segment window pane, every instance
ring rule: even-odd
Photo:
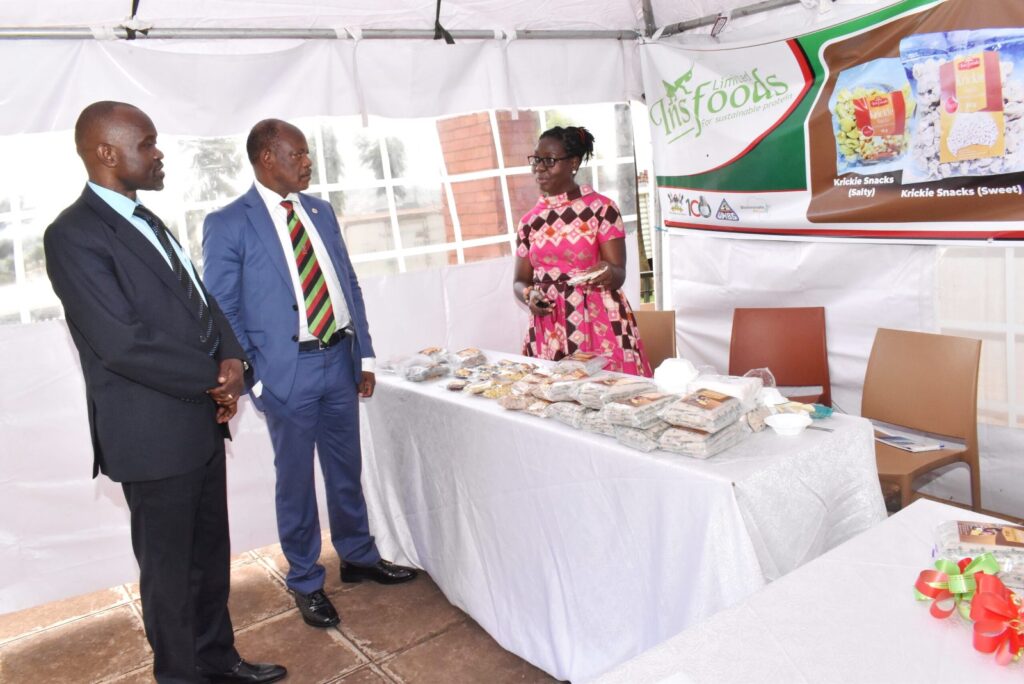
[[[323,139],[325,160],[326,182],[353,184],[372,182],[383,179],[383,164],[380,153],[380,148],[376,133],[370,130],[362,128],[361,123],[357,118],[346,117],[339,119],[332,118],[322,123],[321,132]]]
[[[366,262],[354,263],[353,266],[358,278],[361,279],[387,275],[393,275],[399,273],[399,269],[397,259],[388,259]]]
[[[385,139],[388,156],[390,174],[393,179],[407,178],[438,177],[444,169],[437,124],[432,119],[416,119],[412,120],[381,120],[380,127]]]
[[[14,246],[13,239],[11,239],[12,230],[4,223],[0,223],[0,286],[12,284],[15,282]]]
[[[480,261],[508,256],[512,253],[508,241],[504,242],[467,248],[464,251],[464,259],[465,263]]]
[[[203,222],[208,212],[207,210],[193,210],[186,212],[186,225],[189,242],[189,255],[197,272],[202,274],[203,264],[202,239]]]
[[[405,262],[405,271],[409,272],[425,270],[438,269],[456,262],[456,255],[454,251],[447,251],[406,257]]]
[[[507,179],[512,218],[517,226],[522,217],[537,203],[540,193],[532,174],[526,175],[509,175]]]
[[[609,159],[622,156],[632,156],[632,134],[631,119],[627,105],[595,104],[591,105],[569,106],[546,110],[544,126],[545,130],[555,126],[582,126],[588,129],[595,138],[594,155],[597,159]]]
[[[32,235],[24,239],[22,244],[23,258],[26,280],[30,282],[42,279],[48,282],[48,278],[45,268],[45,258],[42,235]]]
[[[481,237],[508,234],[508,228],[499,178],[487,178],[478,180],[452,183],[452,191],[458,213],[463,240],[468,240]]]
[[[486,112],[437,120],[436,125],[444,157],[445,167],[450,175],[497,168],[497,159],[489,116]]]
[[[939,316],[941,321],[1005,322],[1005,258],[1003,249],[989,249],[982,247],[966,247],[946,249],[939,261]]]
[[[399,212],[399,223],[402,245],[405,248],[442,244],[453,241],[453,237],[443,215],[439,211],[423,210],[408,210]]]
[[[610,166],[602,166],[597,169],[600,192],[616,201],[622,214],[627,215],[635,214],[637,210],[635,174],[635,168],[633,164],[622,164]]]
[[[177,169],[168,169],[169,181],[179,182],[186,178],[187,186],[184,199],[195,201],[228,200],[244,192],[251,179],[250,165],[246,155],[244,139],[240,137],[200,139],[183,139],[179,141],[178,148],[179,159],[175,160],[175,166],[182,166],[188,169],[186,173],[169,173]]]
[[[26,226],[28,234],[22,241],[23,260],[25,273],[25,282],[20,295],[30,312],[31,321],[48,320],[60,317],[60,308],[58,300],[52,290],[45,268],[45,257],[42,236],[43,225],[38,227],[39,232],[32,234],[33,227]]]
[[[536,148],[537,141],[542,131],[539,112],[520,110],[518,119],[512,120],[510,112],[500,111],[496,113],[503,159],[504,167],[518,167],[527,165],[527,157],[533,154]]]
[[[390,250],[394,248],[389,210],[385,190],[382,188],[336,191],[329,194],[331,204],[341,223],[343,235],[350,254],[358,254]]]

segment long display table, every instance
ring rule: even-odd
[[[444,381],[420,384],[379,374],[376,393],[363,409],[364,485],[372,529],[383,555],[426,569],[452,603],[466,611],[503,646],[556,677],[580,682],[598,675],[676,633],[749,596],[773,580],[886,518],[878,482],[870,423],[858,417],[837,416],[825,422],[834,432],[807,431],[790,439],[765,431],[706,461],[657,451],[647,454],[621,446],[611,438],[579,431],[553,421],[503,409],[494,401],[444,390]]]

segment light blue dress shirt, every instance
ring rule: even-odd
[[[135,207],[141,203],[126,196],[92,182],[88,180],[88,186],[115,211],[131,223],[154,247],[167,264],[169,268],[173,268],[170,259],[161,246],[154,230],[145,220],[134,215]],[[206,302],[206,296],[199,284],[194,268],[188,255],[184,253],[177,241],[170,235],[170,242],[172,247],[196,286],[197,290]]]

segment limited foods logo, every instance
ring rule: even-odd
[[[652,104],[649,115],[652,123],[663,130],[667,143],[671,144],[689,136],[699,138],[707,128],[715,124],[756,113],[783,103],[789,99],[784,97],[790,90],[789,84],[775,73],[764,74],[756,67],[726,76],[716,76],[695,82],[696,63],[671,82],[662,80],[666,95]]]

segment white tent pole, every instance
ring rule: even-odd
[[[651,37],[657,29],[657,27],[651,3],[651,0],[642,0],[642,8],[645,30],[644,32],[646,37]]]
[[[770,11],[779,8],[800,3],[801,0],[766,0],[754,4],[736,8],[731,11],[731,18],[736,19],[742,17]],[[666,26],[661,36],[666,37],[714,24],[719,16],[719,12],[698,18]],[[830,0],[822,0],[827,2]]]
[[[190,27],[154,27],[148,30],[148,35],[136,31],[136,38],[140,40],[162,39],[352,39],[344,33],[340,35],[333,29],[316,28]],[[592,39],[635,40],[641,36],[637,30],[516,30],[515,37],[519,40],[542,39]],[[78,26],[74,27],[0,27],[0,39],[64,39],[77,40],[94,38],[94,31],[91,27]],[[363,29],[362,38],[367,40],[378,39],[394,40],[399,39],[434,40],[434,31],[422,29]],[[508,38],[504,31],[484,30],[451,30],[454,39],[474,40],[487,39],[504,40]],[[123,39],[128,38],[125,27],[110,27],[116,37]]]

